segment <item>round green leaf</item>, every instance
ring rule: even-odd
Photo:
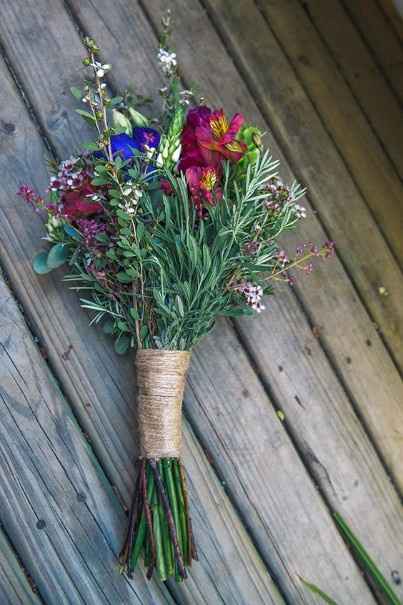
[[[42,251],[35,256],[33,260],[33,267],[34,271],[38,274],[45,274],[52,270],[51,269],[47,264],[48,252],[44,251]]]
[[[114,321],[110,320],[108,320],[104,323],[103,328],[104,333],[108,334],[112,334],[114,330]]]
[[[122,335],[116,339],[114,347],[116,352],[117,353],[121,355],[125,354],[129,348],[131,340],[130,336]]]
[[[64,264],[68,258],[69,252],[67,245],[59,243],[53,246],[50,250],[48,254],[47,260],[47,264],[50,270],[57,268]]]

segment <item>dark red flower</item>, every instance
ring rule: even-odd
[[[93,200],[92,198],[96,193],[95,189],[88,180],[83,182],[79,188],[61,193],[61,214],[72,221],[82,218],[88,217],[92,215],[97,214],[103,211],[103,206],[98,202]]]
[[[161,179],[160,182],[160,187],[164,194],[168,196],[172,195],[174,192],[174,190],[171,183],[168,179]]]
[[[185,171],[191,166],[212,166],[217,167],[224,158],[237,163],[242,158],[247,148],[244,143],[236,139],[238,133],[244,122],[242,114],[235,114],[230,123],[225,116],[223,110],[212,112],[207,106],[198,106],[188,112],[185,126],[181,139],[182,149],[179,170]]]

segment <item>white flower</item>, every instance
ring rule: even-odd
[[[296,215],[298,219],[306,218],[307,214],[306,208],[300,205],[296,204],[294,206],[294,210]]]
[[[111,69],[111,65],[107,64],[103,64],[103,65],[99,62],[98,61],[94,61],[91,65],[94,69],[98,77],[101,78],[105,75],[105,73]]]
[[[158,58],[162,70],[165,75],[170,76],[174,73],[176,66],[177,66],[176,53],[170,52],[163,48],[160,48],[158,52]]]
[[[193,97],[194,96],[192,91],[190,90],[184,90],[180,92],[181,101],[180,101],[182,105],[189,105],[191,100]]]

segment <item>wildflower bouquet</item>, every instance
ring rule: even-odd
[[[167,84],[160,92],[163,100],[161,114],[150,119],[138,111],[140,98],[126,92],[112,97],[104,80],[110,66],[99,61],[99,49],[91,38],[84,39],[88,54],[83,62],[90,72],[82,87],[71,91],[85,106],[77,112],[95,128],[95,138],[75,157],[51,165],[52,174],[46,200],[23,185],[18,194],[46,216],[47,248],[33,259],[33,268],[41,275],[66,264],[69,269],[63,280],[80,293],[82,306],[93,314],[91,321],[113,337],[115,350],[119,355],[135,348],[138,385],[138,418],[140,442],[139,470],[129,518],[127,538],[120,556],[122,568],[131,576],[141,554],[150,579],[155,568],[163,581],[173,575],[178,581],[186,577],[186,569],[197,556],[189,512],[184,470],[180,459],[182,395],[192,348],[213,328],[217,316],[248,316],[263,311],[263,295],[271,294],[274,281],[292,282],[290,268],[311,272],[311,258],[329,256],[334,248],[330,242],[319,249],[309,244],[299,249],[290,261],[277,243],[282,232],[295,228],[306,212],[297,202],[305,192],[298,184],[284,185],[278,177],[278,163],[262,145],[262,133],[237,113],[229,121],[222,110],[213,110],[201,103],[197,105],[191,92],[181,90],[174,53],[168,48],[166,38],[159,51],[159,59]]]

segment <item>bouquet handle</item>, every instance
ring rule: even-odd
[[[138,421],[140,441],[140,452],[138,476],[129,516],[129,525],[126,540],[120,555],[121,568],[131,577],[141,555],[143,556],[148,578],[152,578],[155,568],[163,582],[173,575],[179,581],[187,577],[186,569],[197,556],[190,517],[185,472],[180,458],[182,431],[182,402],[187,371],[190,360],[190,352],[147,349],[140,349],[136,357],[138,400]]]

